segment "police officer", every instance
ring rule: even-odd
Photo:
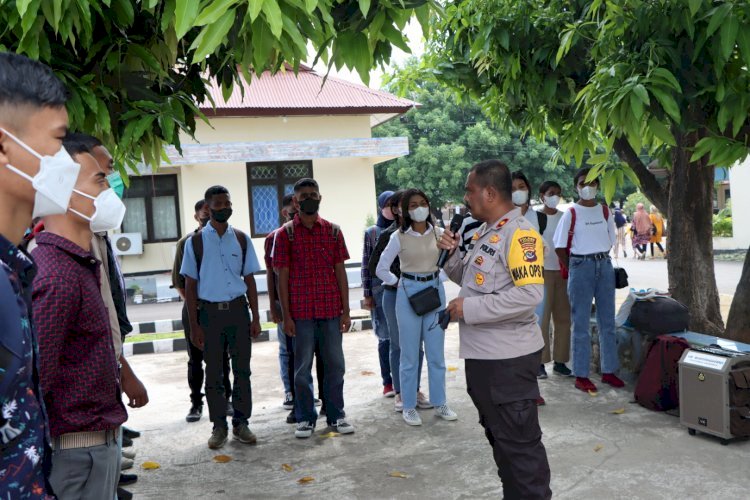
[[[444,269],[452,281],[462,286],[459,296],[447,305],[452,320],[459,320],[460,357],[465,359],[467,390],[479,412],[480,422],[491,445],[506,499],[551,499],[549,466],[538,419],[536,400],[540,395],[536,377],[544,343],[534,312],[543,297],[543,274],[544,260],[542,239],[512,202],[510,173],[506,165],[496,160],[488,160],[477,164],[471,169],[465,187],[465,200],[472,208],[472,215],[483,223],[475,233],[464,257],[456,251],[461,236],[446,230],[438,245],[452,253]]]

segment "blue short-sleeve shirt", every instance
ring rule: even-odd
[[[242,263],[242,249],[233,229],[230,225],[222,237],[211,224],[207,224],[201,231],[203,246],[203,254],[199,276],[191,237],[186,243],[180,274],[198,280],[198,299],[213,302],[221,302],[230,301],[246,294],[247,288],[243,278],[260,270],[260,266],[250,238],[246,236],[247,242],[246,260]]]

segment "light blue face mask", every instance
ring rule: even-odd
[[[120,199],[122,199],[124,192],[125,186],[120,173],[116,171],[106,177],[106,179],[109,185],[115,192]]]

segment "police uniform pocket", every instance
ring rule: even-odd
[[[499,433],[511,441],[522,442],[532,442],[541,438],[541,430],[538,420],[538,409],[534,400],[520,400],[495,406],[498,418],[499,429],[493,429],[493,433]]]
[[[497,259],[480,251],[471,257],[470,263],[468,267],[469,276],[470,280],[467,284],[468,288],[484,293],[489,293],[494,290],[495,282],[495,270],[497,263]]]
[[[580,258],[576,257],[571,257],[569,261],[569,267],[570,269],[574,269],[579,267],[584,263],[585,259]]]

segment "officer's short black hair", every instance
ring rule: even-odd
[[[225,194],[229,195],[228,189],[220,185],[216,185],[211,187],[206,190],[204,198],[205,202],[210,204],[212,197],[216,195]]]
[[[519,170],[517,171],[512,172],[511,176],[511,180],[521,180],[526,185],[527,189],[527,191],[531,194],[532,189],[530,183],[528,179],[522,171]]]
[[[311,187],[318,191],[319,191],[319,187],[318,182],[311,178],[302,178],[295,183],[294,188],[294,194],[298,193],[301,189],[307,187]]]
[[[70,156],[73,156],[84,153],[92,153],[94,148],[102,145],[100,140],[90,135],[76,132],[68,132],[64,137],[62,142],[63,146]]]
[[[579,169],[576,173],[574,177],[574,186],[578,186],[579,179],[582,177],[585,179],[588,175],[591,169],[589,167],[586,167]],[[599,183],[598,178],[591,182],[595,182],[597,184]]]
[[[201,199],[196,202],[194,207],[194,211],[196,214],[201,210],[203,209],[206,204],[207,203],[205,199]]]
[[[24,56],[7,52],[0,52],[0,114],[5,108],[26,106],[36,108],[52,107],[56,108],[64,106],[69,98],[68,92],[61,80],[57,77],[49,67],[39,62],[30,59]]]
[[[294,195],[292,194],[286,194],[282,199],[282,208],[285,207],[289,206],[293,204]]]
[[[545,194],[548,190],[552,188],[556,188],[562,191],[562,188],[559,183],[558,183],[554,181],[545,181],[540,185],[539,192],[541,194]]]
[[[510,200],[512,196],[512,180],[510,171],[506,164],[498,160],[493,159],[480,162],[476,164],[471,168],[470,173],[474,173],[476,183],[483,188],[488,187],[492,187],[503,197],[507,200]]]

